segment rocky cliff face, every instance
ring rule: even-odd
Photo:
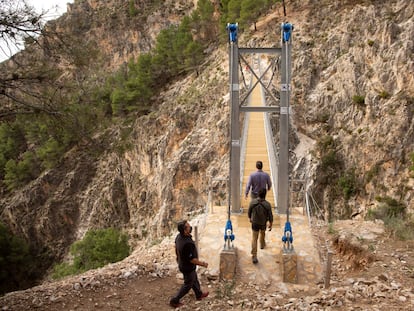
[[[194,5],[193,1],[184,0],[178,1],[166,0],[168,1],[150,1],[146,0],[132,1],[127,1],[111,0],[107,1],[91,0],[82,0],[68,5],[68,12],[54,23],[58,30],[62,30],[71,34],[85,37],[95,41],[97,49],[104,52],[104,66],[115,70],[122,64],[144,52],[149,52],[154,46],[155,39],[161,30],[171,25],[178,24],[183,17],[194,9]]]
[[[298,152],[295,161],[304,161],[301,165],[291,162],[297,176],[304,176],[304,168],[310,170],[308,183],[316,195],[333,214],[343,216],[365,211],[375,203],[375,196],[391,196],[405,203],[412,212],[414,196],[409,154],[414,151],[413,130],[414,89],[413,70],[414,6],[408,1],[290,1],[288,12],[289,21],[295,25],[293,55],[292,128],[296,131]],[[3,220],[40,249],[48,250],[54,259],[63,256],[71,243],[82,236],[87,229],[106,226],[118,226],[128,231],[133,241],[144,240],[152,241],[168,233],[175,221],[203,210],[207,200],[207,193],[213,178],[226,177],[228,173],[229,102],[228,91],[228,51],[224,46],[212,53],[199,76],[190,76],[168,87],[156,100],[154,112],[136,119],[129,133],[120,127],[101,134],[102,140],[110,137],[111,143],[99,159],[90,154],[78,154],[75,149],[68,155],[64,165],[46,173],[11,198],[1,200]],[[82,25],[108,55],[108,67],[113,68],[153,46],[154,39],[159,30],[177,20],[194,6],[192,1],[168,1],[168,15],[142,0],[142,9],[138,14],[150,12],[145,19],[121,18],[115,2],[81,1],[71,6],[67,14],[55,24],[76,31]],[[323,187],[317,177],[323,173],[319,161],[321,155],[308,149],[325,136],[331,136],[336,142],[344,170],[354,168],[361,189],[347,201],[335,197],[329,186]],[[284,19],[278,5],[274,11],[262,20],[252,38],[241,36],[240,45],[255,43],[258,47],[274,45],[279,41],[279,25]],[[226,184],[213,184],[219,198],[225,196]],[[353,99],[356,95],[365,98],[362,104]],[[126,147],[116,147],[123,140]],[[122,4],[119,10],[128,10]]]
[[[393,1],[385,3],[378,1],[343,1],[339,2],[325,1],[294,1],[287,6],[287,17],[283,17],[283,10],[278,8],[258,23],[258,31],[243,43],[247,45],[274,46],[279,40],[278,27],[283,20],[294,24],[292,59],[292,90],[291,104],[293,109],[291,139],[291,169],[293,179],[306,179],[307,187],[317,199],[330,219],[338,217],[347,218],[353,215],[363,215],[377,204],[376,197],[391,197],[403,203],[412,213],[413,201],[413,174],[409,168],[412,164],[410,157],[414,149],[413,122],[414,99],[413,92],[413,38],[414,6],[406,1]],[[347,181],[357,190],[348,198],[338,191],[337,179],[347,174],[354,176]],[[302,195],[293,204],[303,204]],[[273,128],[278,128],[276,119]],[[279,141],[276,132],[275,141]],[[327,146],[328,140],[333,146]]]
[[[228,106],[223,96],[226,92],[226,64],[221,61],[226,58],[222,51],[216,51],[205,68],[205,72],[196,77],[191,76],[169,87],[155,100],[153,113],[136,120],[132,126],[111,129],[98,135],[96,139],[98,148],[108,148],[98,159],[95,151],[81,152],[76,149],[68,153],[62,165],[45,173],[36,180],[14,195],[1,200],[1,218],[17,234],[25,238],[38,253],[45,257],[43,268],[47,268],[51,260],[63,257],[74,240],[81,238],[88,229],[112,226],[122,228],[129,232],[133,243],[145,239],[150,242],[168,233],[173,222],[205,208],[210,177],[226,175],[226,159],[228,126],[227,122]],[[69,7],[68,13],[58,20],[52,22],[49,26],[74,35],[83,36],[98,44],[107,71],[152,48],[156,37],[161,29],[177,22],[194,7],[193,1],[135,1],[137,11],[131,16],[130,7],[121,1],[102,2],[98,1],[79,1]]]
[[[414,78],[412,74],[414,67],[413,57],[414,45],[414,6],[406,1],[349,1],[337,2],[323,1],[315,6],[313,1],[308,1],[309,9],[306,19],[300,18],[297,23],[294,56],[295,124],[300,131],[316,140],[323,135],[330,135],[338,142],[338,152],[343,160],[346,169],[355,169],[358,184],[361,189],[351,200],[336,207],[336,214],[343,215],[364,212],[373,205],[376,196],[389,196],[401,201],[411,210],[414,205],[413,180],[408,167],[413,164],[409,157],[414,149],[414,122],[413,118],[414,104]],[[325,190],[325,206],[331,203],[329,187]],[[348,207],[351,211],[347,213],[340,210]],[[318,174],[323,172],[316,171],[314,177]]]

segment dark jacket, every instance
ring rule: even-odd
[[[273,217],[272,210],[271,206],[269,202],[263,199],[257,198],[258,199],[253,199],[250,203],[248,211],[248,216],[252,224],[252,228],[257,231],[258,229],[262,230],[266,229],[266,225],[267,221],[273,224]]]
[[[197,249],[193,240],[191,236],[186,236],[178,233],[175,240],[177,260],[179,269],[182,273],[190,272],[196,269],[196,265],[190,262],[193,258],[198,258],[198,254]]]

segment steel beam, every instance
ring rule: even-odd
[[[230,91],[231,113],[231,122],[230,126],[231,130],[230,171],[230,183],[231,211],[238,214],[241,210],[240,193],[240,172],[241,142],[240,120],[239,97],[239,58],[237,41],[235,42],[230,42]]]
[[[289,102],[290,98],[291,66],[291,41],[286,41],[282,39],[281,71],[280,109],[279,126],[280,131],[279,144],[279,159],[277,200],[279,213],[289,215],[288,208],[289,210],[289,117],[290,109]]]
[[[280,111],[280,107],[278,106],[265,106],[261,107],[245,106],[241,106],[240,108],[240,112],[274,112],[279,113]]]
[[[239,53],[244,54],[252,53],[257,54],[280,54],[282,53],[282,49],[280,48],[239,48]]]

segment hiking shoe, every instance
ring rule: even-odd
[[[184,305],[184,304],[180,302],[176,303],[172,301],[170,301],[169,305],[174,308],[178,308]]]
[[[252,261],[255,265],[256,264],[258,263],[258,259],[256,257],[252,259]]]
[[[201,296],[196,299],[199,300],[199,301],[205,298],[209,295],[209,292],[203,292]]]

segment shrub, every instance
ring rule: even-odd
[[[318,148],[320,149],[321,153],[324,153],[329,150],[334,149],[335,149],[336,144],[334,139],[332,136],[327,135],[323,137],[322,137],[320,141],[318,141]]]
[[[75,275],[79,273],[83,272],[75,267],[74,265],[67,263],[63,262],[65,263],[61,263],[54,266],[52,274],[52,278],[54,279],[58,279],[71,275]]]
[[[16,159],[19,155],[26,147],[26,142],[24,137],[24,133],[20,125],[16,122],[12,123],[13,124],[5,123],[0,124],[0,175],[3,179],[5,172],[5,166],[7,162],[11,159]]]
[[[343,166],[343,162],[340,156],[336,150],[337,144],[333,137],[328,135],[323,137],[318,141],[317,146],[318,151],[320,154],[320,171],[318,177],[319,183],[325,185],[330,184],[335,185]]]
[[[62,263],[55,266],[52,277],[56,278],[60,278],[64,276],[81,273],[91,269],[95,269],[103,266],[109,263],[113,263],[122,260],[130,254],[130,248],[128,244],[128,239],[127,235],[122,233],[118,230],[113,228],[93,230],[88,231],[83,239],[72,244],[70,251],[74,258],[73,260],[73,264]]]
[[[331,150],[321,158],[321,167],[323,170],[327,170],[331,168],[333,169],[334,168],[339,165],[340,165],[340,162],[335,151],[333,150]]]
[[[5,171],[4,182],[9,190],[13,190],[17,188],[22,186],[36,177],[38,173],[38,169],[36,163],[36,157],[32,152],[28,151],[23,154],[23,159],[18,162],[12,159],[7,162],[5,166]]]
[[[345,173],[345,174],[338,178],[338,185],[341,189],[343,193],[345,200],[347,200],[352,196],[356,194],[357,188],[357,181],[356,179],[355,170],[350,170],[346,172]]]
[[[386,227],[397,237],[402,240],[413,239],[414,237],[414,220],[412,216],[406,220],[406,206],[402,203],[394,199],[387,196],[388,197],[377,197],[376,200],[380,203],[378,208],[368,210],[366,219],[379,219],[383,220]]]
[[[371,182],[374,177],[378,176],[379,172],[380,172],[381,166],[379,163],[376,163],[366,172],[365,177],[365,182],[367,183]]]
[[[390,229],[393,234],[398,238],[401,240],[410,240],[414,239],[414,221],[412,220],[406,221],[400,218],[389,218],[385,223],[388,229]]]
[[[28,282],[32,273],[31,271],[32,267],[31,263],[33,262],[32,257],[30,253],[28,244],[22,239],[14,235],[0,222],[0,294],[4,293],[8,291],[20,289],[22,287]]]
[[[129,16],[132,17],[136,16],[138,14],[138,10],[136,9],[135,4],[133,0],[130,0],[129,3]]]
[[[335,229],[334,224],[335,223],[329,222],[328,227],[328,234],[334,235],[338,234],[338,231]]]
[[[386,196],[387,197],[376,197],[376,201],[380,202],[380,210],[383,217],[394,218],[398,217],[402,219],[405,215],[406,210],[406,206],[402,203],[390,197]]]
[[[390,95],[387,91],[383,90],[384,91],[381,91],[378,95],[380,98],[385,99],[389,98],[390,96]]]
[[[53,168],[59,161],[61,158],[65,150],[63,145],[61,144],[56,140],[52,138],[49,138],[44,144],[37,149],[36,153],[38,157],[42,162],[42,166],[47,169]]]
[[[356,104],[360,106],[365,106],[365,97],[360,95],[354,95],[352,99],[352,101]]]
[[[316,117],[316,121],[320,123],[326,123],[328,122],[330,118],[330,114],[327,112],[323,112],[319,113]]]

